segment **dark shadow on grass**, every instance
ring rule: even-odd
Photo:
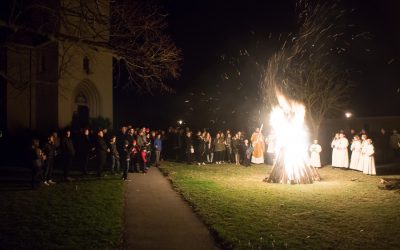
[[[5,183],[0,185],[0,192],[4,192],[19,191],[25,191],[32,190],[31,185],[30,187],[30,182],[24,181],[26,182],[21,182]]]
[[[0,192],[5,192],[22,191],[33,190],[31,186],[31,180],[30,169],[21,171],[19,169],[16,171],[0,171]],[[56,174],[53,179],[57,184],[54,185],[64,184],[68,184],[85,183],[96,181],[109,181],[122,180],[122,175],[111,175],[103,177],[98,177],[94,174],[82,175],[71,175],[73,181],[64,181],[61,173]],[[37,189],[44,188],[48,188],[43,184]]]

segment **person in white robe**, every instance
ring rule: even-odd
[[[351,146],[351,156],[350,165],[350,169],[360,171],[359,167],[359,162],[361,158],[361,154],[362,146],[360,138],[357,134],[353,138],[353,140]]]
[[[367,145],[367,136],[368,135],[365,134],[361,135],[361,147],[360,158],[357,165],[357,170],[363,172],[364,168],[364,162],[362,158],[362,151],[365,150],[363,151],[367,150],[365,149]]]
[[[349,166],[348,148],[349,144],[348,140],[345,136],[343,132],[340,132],[339,135],[339,139],[337,147],[337,167],[344,168],[348,168]]]
[[[322,152],[322,147],[318,144],[318,140],[314,140],[313,143],[314,144],[311,144],[309,148],[310,154],[310,166],[317,168],[319,168],[321,167],[320,154],[321,150]]]
[[[374,156],[374,147],[371,139],[367,139],[366,141],[366,145],[363,149],[362,151],[363,167],[364,167],[363,172],[365,174],[372,175],[376,175],[376,170]]]
[[[337,149],[339,145],[339,133],[336,133],[331,143],[332,153],[332,167],[339,167],[338,160],[338,149]]]

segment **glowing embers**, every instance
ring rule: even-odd
[[[267,182],[274,183],[286,183],[291,184],[312,183],[316,180],[320,180],[319,174],[317,173],[316,169],[309,165],[308,148],[308,138],[304,122],[305,112],[305,106],[294,101],[287,100],[282,94],[277,93],[277,97],[279,105],[273,108],[270,117],[270,122],[276,136],[276,155],[271,173],[266,179]]]

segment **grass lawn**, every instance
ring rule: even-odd
[[[245,249],[400,249],[400,193],[395,191],[382,190],[378,188],[380,176],[368,176],[358,172],[325,167],[319,171],[323,180],[313,184],[295,185],[270,184],[261,181],[271,171],[271,166],[259,165],[248,168],[231,165],[210,165],[202,166],[173,163],[163,163],[163,171],[168,174],[174,185],[193,206],[196,212],[203,220],[220,241],[224,248]]]
[[[82,250],[95,249],[118,249],[120,245],[122,232],[123,200],[123,182],[115,177],[109,177],[99,180],[94,177],[87,178],[69,183],[61,183],[48,187],[44,186],[37,190],[18,190],[14,191],[6,190],[0,190],[0,249],[78,249]]]

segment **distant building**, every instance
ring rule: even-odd
[[[102,117],[107,118],[112,122],[113,114],[112,57],[109,53],[104,52],[95,46],[66,39],[42,39],[36,34],[24,33],[18,34],[18,39],[1,51],[2,59],[0,63],[1,70],[7,75],[7,80],[2,79],[8,84],[1,84],[3,93],[0,97],[1,126],[5,126],[8,133],[13,134],[21,130],[27,129],[45,132],[55,128],[61,128],[72,125],[80,127],[87,126],[90,118]],[[77,30],[70,25],[60,23],[56,27],[59,33],[76,37],[84,37],[88,39],[93,32],[81,28]],[[101,25],[97,25],[100,35],[92,39],[108,39],[109,28]],[[103,14],[108,15],[109,11],[109,0],[100,0]],[[68,4],[78,4],[78,0],[70,0]],[[81,21],[69,19],[70,23],[76,23]],[[36,22],[40,22],[40,18],[31,17]],[[57,3],[54,8],[57,9]]]

